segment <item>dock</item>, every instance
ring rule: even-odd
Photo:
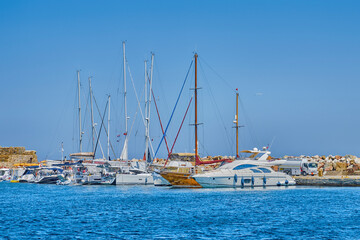
[[[351,176],[321,176],[323,177],[315,176],[293,176],[295,180],[297,185],[310,186],[350,186],[348,187],[355,186],[360,186],[360,176],[353,176],[349,175]]]

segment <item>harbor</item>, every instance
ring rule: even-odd
[[[253,154],[252,160],[248,159],[237,160],[233,157],[226,157],[227,161],[224,168],[221,155],[214,159],[208,157],[201,160],[201,164],[196,165],[193,154],[174,154],[168,159],[158,159],[148,166],[149,171],[146,171],[146,160],[134,159],[126,161],[116,160],[111,161],[98,159],[94,160],[89,159],[58,161],[45,161],[37,162],[36,151],[28,151],[21,147],[11,147],[9,148],[0,148],[2,158],[0,170],[0,181],[6,181],[14,183],[42,183],[62,185],[135,185],[168,186],[187,188],[194,188],[204,187],[197,182],[204,172],[207,179],[212,179],[211,173],[216,173],[216,169],[235,169],[237,165],[252,169],[252,172],[244,172],[245,179],[241,180],[241,172],[228,172],[229,185],[212,186],[217,187],[250,188],[282,185],[291,185],[291,177],[298,186],[321,186],[356,187],[360,186],[359,160],[356,156],[348,155],[343,157],[338,155],[305,157],[291,157],[290,163],[298,162],[294,170],[298,174],[293,174],[285,168],[289,161],[289,155],[279,159],[270,158],[270,151],[251,150],[243,151]],[[288,184],[282,183],[278,180],[271,184],[265,182],[266,177],[271,180],[264,170],[266,166],[270,166],[269,171],[279,174],[285,172],[289,174]],[[301,170],[301,162],[298,158],[303,158],[307,162],[316,164],[316,170],[306,173]],[[256,172],[260,173],[260,182],[255,185]],[[183,183],[174,180],[180,176],[186,176]],[[169,179],[168,173],[180,172]],[[166,164],[171,171],[164,171]],[[255,169],[256,165],[259,168],[263,170]],[[208,187],[207,183],[203,184]]]
[[[360,46],[360,1],[319,0],[315,1],[188,1],[67,0],[59,1],[33,0],[1,0],[0,5],[0,110],[0,240],[106,240],[110,239],[131,240],[288,240],[309,239],[360,240],[359,231],[360,205],[356,204],[360,196],[360,104]]]

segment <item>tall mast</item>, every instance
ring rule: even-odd
[[[123,160],[127,160],[128,158],[128,120],[127,111],[126,94],[127,94],[126,89],[126,66],[125,47],[125,41],[122,42],[123,46],[123,61],[124,87],[124,103],[125,121],[125,134],[124,132],[125,137],[124,146],[120,158]]]
[[[144,88],[145,92],[144,91],[145,99],[145,119],[146,123],[145,130],[145,159],[147,163],[148,157],[148,143],[149,145],[148,138],[148,104],[147,91],[148,93],[147,84],[148,79],[147,76],[147,62],[145,59],[144,64],[144,70],[145,84]]]
[[[108,97],[109,106],[108,113],[108,129],[107,133],[108,137],[107,142],[108,146],[107,153],[107,159],[110,160],[110,94]]]
[[[239,126],[239,118],[238,111],[239,95],[237,87],[236,89],[236,111],[235,120],[233,121],[235,124],[234,128],[236,128],[236,157],[237,159],[241,158],[239,156],[239,132],[238,134],[239,128],[244,127],[244,125]]]
[[[91,81],[91,77],[88,78],[89,82],[89,87],[90,95],[91,111],[91,123],[92,139],[92,151],[94,154],[94,144],[95,134],[94,129],[95,125],[94,124],[93,107],[93,99],[92,90]]]
[[[81,118],[81,110],[80,93],[80,72],[78,69],[77,73],[78,85],[78,102],[79,118],[79,152],[82,152],[82,135]]]
[[[151,97],[152,90],[153,74],[154,57],[154,53],[151,53],[151,61],[150,78],[149,88],[148,103],[148,116],[147,114],[148,120],[147,122],[148,126],[147,128],[148,144],[150,140],[150,133],[149,135],[150,127],[150,117]],[[149,147],[147,147],[148,150],[146,151],[149,151]],[[149,156],[148,152],[147,155],[148,156]],[[147,159],[148,161],[150,160],[148,159]]]
[[[239,123],[238,118],[238,100],[239,94],[240,93],[236,92],[236,118],[235,116],[236,120],[235,118],[236,124],[236,156],[237,160],[239,157],[239,152],[238,139],[239,141],[238,136],[239,138],[238,133],[239,126],[238,123]]]
[[[198,142],[197,127],[198,123],[197,122],[197,58],[198,56],[196,52],[194,56],[195,58],[195,90],[194,88],[195,94],[194,93],[195,97],[195,130],[195,164],[196,166],[196,161],[198,158]]]

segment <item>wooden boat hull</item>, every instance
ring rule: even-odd
[[[173,187],[188,188],[201,188],[202,186],[196,181],[192,178],[190,173],[186,173],[170,172],[161,172],[160,175],[168,181]]]

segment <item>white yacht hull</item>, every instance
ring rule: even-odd
[[[56,184],[59,179],[58,175],[53,175],[51,176],[46,176],[38,178],[36,178],[34,182],[38,184]]]
[[[154,183],[153,177],[151,173],[132,174],[125,174],[119,173],[117,174],[116,175],[116,185],[153,185]]]
[[[284,173],[280,172],[276,172],[267,165],[274,164],[275,162],[270,163],[266,163],[257,161],[249,160],[237,160],[233,162],[226,164],[219,168],[215,170],[203,173],[192,175],[193,179],[205,188],[228,187],[239,187],[243,188],[248,187],[255,187],[278,186],[288,186],[296,184],[294,179],[290,176]]]
[[[83,185],[100,185],[102,180],[102,179],[101,175],[97,175],[93,174],[94,175],[84,175],[81,181],[79,182]]]
[[[27,174],[25,175],[24,175],[20,177],[18,178],[20,179],[18,179],[20,183],[33,183],[35,180],[35,176],[32,174]]]
[[[229,188],[237,187],[241,188],[248,187],[255,187],[278,186],[288,186],[295,185],[295,181],[291,177],[286,175],[280,176],[272,175],[268,176],[264,175],[242,175],[235,175],[219,176],[200,176],[196,175],[193,177],[202,187],[207,188],[218,188],[231,187]]]

